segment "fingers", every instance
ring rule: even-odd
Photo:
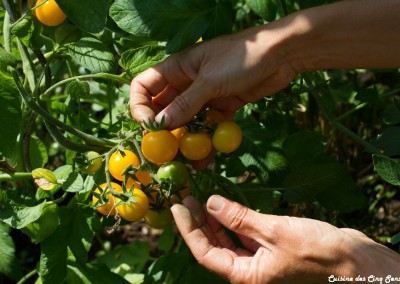
[[[213,195],[208,199],[207,206],[207,211],[220,223],[227,228],[240,235],[256,241],[257,243],[253,244],[248,243],[252,249],[256,248],[258,243],[263,246],[268,247],[270,243],[275,242],[276,236],[283,233],[279,231],[281,218],[279,216],[267,215],[261,214],[239,204],[217,195]]]
[[[192,119],[202,108],[207,102],[210,98],[210,93],[205,85],[201,80],[196,80],[183,92],[179,95],[175,96],[168,106],[165,107],[156,117],[156,121],[160,121],[163,116],[165,119],[165,126],[169,129],[173,129],[183,125]]]
[[[237,273],[235,263],[242,263],[241,267],[245,269],[249,268],[251,258],[253,253],[236,247],[232,241],[226,234],[222,225],[206,212],[198,202],[192,197],[186,197],[183,202],[185,206],[176,203],[171,209],[178,228],[182,236],[198,262],[205,267],[224,277],[228,278]]]

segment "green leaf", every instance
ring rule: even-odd
[[[169,226],[165,228],[159,238],[158,243],[158,248],[162,251],[169,251],[172,247],[174,243],[175,239],[175,237],[174,233],[172,229],[172,226]]]
[[[399,138],[400,136],[400,126],[392,126],[383,130],[383,132],[374,140],[370,142],[376,147],[383,151],[383,153],[387,156],[400,156]]]
[[[124,68],[128,75],[132,78],[141,72],[153,66],[161,61],[166,58],[166,53],[165,55],[164,47],[156,46],[146,46],[138,48],[129,50],[121,54],[121,58],[118,64],[123,68]]]
[[[75,79],[68,84],[68,92],[72,97],[79,98],[87,98],[90,93],[90,87],[89,83],[85,81],[81,81],[77,79]]]
[[[252,10],[259,16],[265,20],[270,21],[274,20],[276,18],[278,5],[277,5],[276,1],[270,0],[248,0],[246,1]]]
[[[21,103],[19,98],[19,94],[13,81],[10,77],[0,72],[0,134],[0,153],[7,157],[12,157],[16,147],[17,143],[16,144],[18,133],[19,135],[21,121],[22,117],[21,108]]]
[[[271,213],[273,209],[273,192],[264,188],[263,186],[256,184],[248,183],[244,183],[238,185],[249,202],[252,209],[265,214]]]
[[[0,261],[0,273],[5,275],[14,281],[22,277],[21,272],[17,260],[15,256],[15,245],[12,239],[9,234],[10,228],[6,225],[0,222],[0,256],[1,254]]]
[[[67,15],[68,19],[81,29],[89,33],[97,33],[101,32],[104,28],[106,24],[108,13],[109,4],[109,0],[97,0],[94,2],[91,0],[56,0],[57,3],[66,15]]]
[[[88,253],[93,239],[94,233],[100,225],[96,215],[95,211],[88,207],[82,208],[75,204],[69,207],[59,207],[59,212],[60,224],[55,232],[41,243],[41,249],[42,253],[40,258],[39,273],[42,279],[43,283],[62,283],[67,274],[67,268],[68,246],[75,257],[77,262],[84,265],[88,259]]]
[[[59,207],[59,215],[60,223],[55,232],[41,243],[41,253],[39,267],[39,274],[43,283],[63,283],[67,273],[68,240],[68,236],[72,225],[71,221],[72,215],[70,214],[70,210],[64,207]]]
[[[117,0],[110,6],[110,16],[122,30],[141,38],[162,41],[167,41],[166,49],[168,53],[176,52],[195,43],[210,27],[210,25],[215,25],[210,29],[214,30],[213,34],[221,34],[227,32],[225,24],[221,25],[217,17],[222,13],[218,11],[224,7],[228,9],[227,5],[222,6],[221,1],[203,0],[196,0],[190,1],[178,0]],[[221,27],[225,28],[222,31]]]
[[[43,202],[38,205],[30,207],[20,205],[16,206],[9,205],[4,207],[0,212],[0,220],[7,224],[16,229],[20,229],[33,222],[39,219],[45,206],[47,206],[47,202]]]
[[[319,133],[308,131],[300,131],[293,134],[286,138],[283,145],[283,149],[291,167],[300,167],[304,166],[308,164],[319,162],[328,162],[332,160],[330,157],[325,154],[325,150],[326,138]],[[298,146],[301,145],[301,148]]]
[[[31,164],[31,168],[35,169],[36,168],[42,168],[48,161],[48,154],[46,147],[42,141],[37,137],[36,136],[32,136],[30,137],[29,146],[29,159]]]
[[[391,243],[394,245],[398,244],[399,242],[400,244],[400,233],[398,233],[391,238]]]
[[[92,243],[95,231],[97,231],[100,226],[99,219],[98,219],[95,211],[89,207],[83,208],[76,206],[72,212],[71,225],[69,229],[68,240],[68,244],[77,261],[82,264],[86,263],[88,259],[88,253]]]
[[[130,284],[124,278],[112,272],[106,267],[97,264],[95,265],[91,264],[81,265],[73,263],[69,263],[68,266],[68,271],[67,276],[66,283],[83,284],[101,284],[105,283],[122,284]]]
[[[305,190],[301,194],[308,199],[303,201],[311,201],[309,199],[314,198],[329,210],[339,210],[345,212],[350,212],[356,209],[359,209],[367,204],[366,199],[362,192],[357,188],[355,183],[350,175],[342,164],[335,162],[328,163],[317,163],[294,169],[286,177],[283,185],[289,188],[284,193],[284,198],[287,200],[292,198],[285,197],[292,191]]]
[[[75,172],[72,172],[68,177],[66,181],[63,183],[62,187],[64,191],[69,192],[78,192],[84,189],[84,182],[82,177],[79,173]]]
[[[106,265],[112,270],[116,268],[123,263],[129,263],[133,268],[134,272],[141,272],[145,266],[147,262],[151,259],[150,254],[150,243],[137,240],[133,240],[130,244],[117,246],[110,252],[104,255],[97,258],[97,261]]]
[[[88,38],[83,38],[76,42],[68,45],[67,48],[69,54],[76,63],[88,69],[93,73],[111,73],[115,72],[116,68],[116,64],[113,53],[100,41],[94,38],[86,37]]]
[[[400,186],[400,161],[398,160],[392,159],[382,155],[372,155],[373,159],[374,167],[377,172],[381,177],[382,179],[391,184],[398,186]]]

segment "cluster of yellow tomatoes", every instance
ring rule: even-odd
[[[164,228],[172,222],[171,206],[190,194],[190,173],[184,162],[203,159],[214,153],[213,148],[226,154],[238,149],[242,139],[242,132],[240,128],[235,122],[226,120],[217,110],[207,110],[201,122],[202,127],[198,128],[195,132],[189,127],[183,127],[171,131],[163,129],[149,129],[141,141],[141,149],[134,151],[127,149],[114,151],[107,156],[106,169],[111,178],[109,183],[104,183],[97,186],[93,189],[92,201],[97,211],[106,216],[112,216],[117,215],[127,221],[133,222],[143,219],[150,227],[160,229]],[[102,156],[95,152],[91,151],[85,153],[86,164],[80,167],[81,172],[90,174],[98,171],[102,164]],[[140,159],[137,151],[141,151],[146,161],[152,167],[141,167],[144,163]],[[155,168],[154,172],[147,170]]]

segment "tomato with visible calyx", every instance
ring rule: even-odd
[[[40,6],[34,10],[37,18],[42,24],[49,26],[57,26],[61,24],[66,19],[66,15],[64,13],[58,5],[55,0],[39,0],[36,2],[36,6]]]
[[[112,153],[108,162],[108,169],[111,175],[116,179],[120,181],[124,181],[124,173],[126,169],[130,166],[137,169],[140,165],[140,160],[136,154],[129,150],[125,149],[123,153],[119,151]],[[135,174],[140,183],[147,185],[151,182],[151,177],[147,172],[143,171],[137,171]]]
[[[179,144],[179,150],[187,159],[192,160],[200,160],[205,158],[211,153],[212,147],[212,142],[210,136],[205,132],[186,132],[181,138]]]
[[[163,229],[167,227],[172,222],[173,218],[170,208],[164,208],[166,207],[159,209],[152,209],[148,210],[146,214],[144,216],[144,220],[147,225],[152,228],[157,229]]]
[[[94,151],[88,151],[83,154],[85,161],[84,159],[84,163],[80,169],[83,173],[90,174],[92,174],[96,172],[100,169],[102,164],[102,160],[100,154]]]
[[[117,202],[115,197],[111,194],[110,190],[107,187],[107,183],[104,183],[98,186],[104,191],[106,189],[106,193],[108,202],[100,206],[96,207],[96,210],[102,214],[103,215],[108,216],[112,216],[116,214],[116,206]],[[93,203],[94,203],[98,202],[99,198],[95,194],[99,195],[103,193],[102,192],[99,188],[96,188],[92,197],[92,199]],[[115,192],[122,192],[122,188],[119,184],[112,182],[110,184]]]
[[[171,161],[166,163],[161,166],[160,167],[157,172],[157,178],[161,181],[165,181],[171,183],[172,185],[176,187],[183,186],[189,179],[189,172],[185,165],[182,162],[178,161]]]
[[[212,143],[216,150],[225,153],[230,153],[236,150],[240,145],[242,141],[243,134],[241,129],[235,122],[231,121],[224,121],[219,123],[212,137]]]
[[[143,218],[146,213],[149,209],[149,203],[148,199],[146,195],[143,191],[138,188],[134,188],[130,190],[128,188],[127,191],[133,190],[132,196],[136,201],[127,201],[127,203],[120,203],[117,207],[117,211],[120,216],[124,219],[131,222],[138,221]],[[120,201],[120,198],[115,198],[117,205]]]
[[[178,151],[178,142],[174,135],[170,131],[166,130],[158,130],[156,131],[152,131],[145,134],[142,141],[141,148],[142,152],[146,159],[153,163],[157,164],[161,164],[165,163],[174,159]]]

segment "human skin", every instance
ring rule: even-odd
[[[384,246],[373,241],[361,232],[351,229],[340,229],[327,223],[311,219],[269,215],[262,214],[220,196],[211,196],[204,208],[191,196],[184,199],[183,204],[176,204],[171,209],[178,228],[188,246],[199,263],[210,270],[226,278],[232,283],[250,283],[254,284],[269,283],[298,283],[328,283],[328,277],[333,276],[352,277],[354,282],[357,276],[366,277],[373,275],[377,277],[398,276],[400,264],[400,255]],[[225,227],[237,234],[244,247],[237,247],[226,233]]]
[[[237,110],[247,103],[255,101],[265,96],[272,95],[285,87],[300,73],[324,69],[341,68],[345,69],[362,68],[396,68],[400,66],[400,39],[398,15],[400,8],[400,0],[349,0],[296,12],[286,17],[268,24],[247,29],[237,33],[220,37],[197,44],[181,52],[169,56],[166,60],[136,76],[131,85],[130,106],[133,119],[141,123],[150,119],[159,121],[164,115],[166,128],[173,129],[185,124],[205,106],[211,106],[222,112],[227,118],[232,118]]]

